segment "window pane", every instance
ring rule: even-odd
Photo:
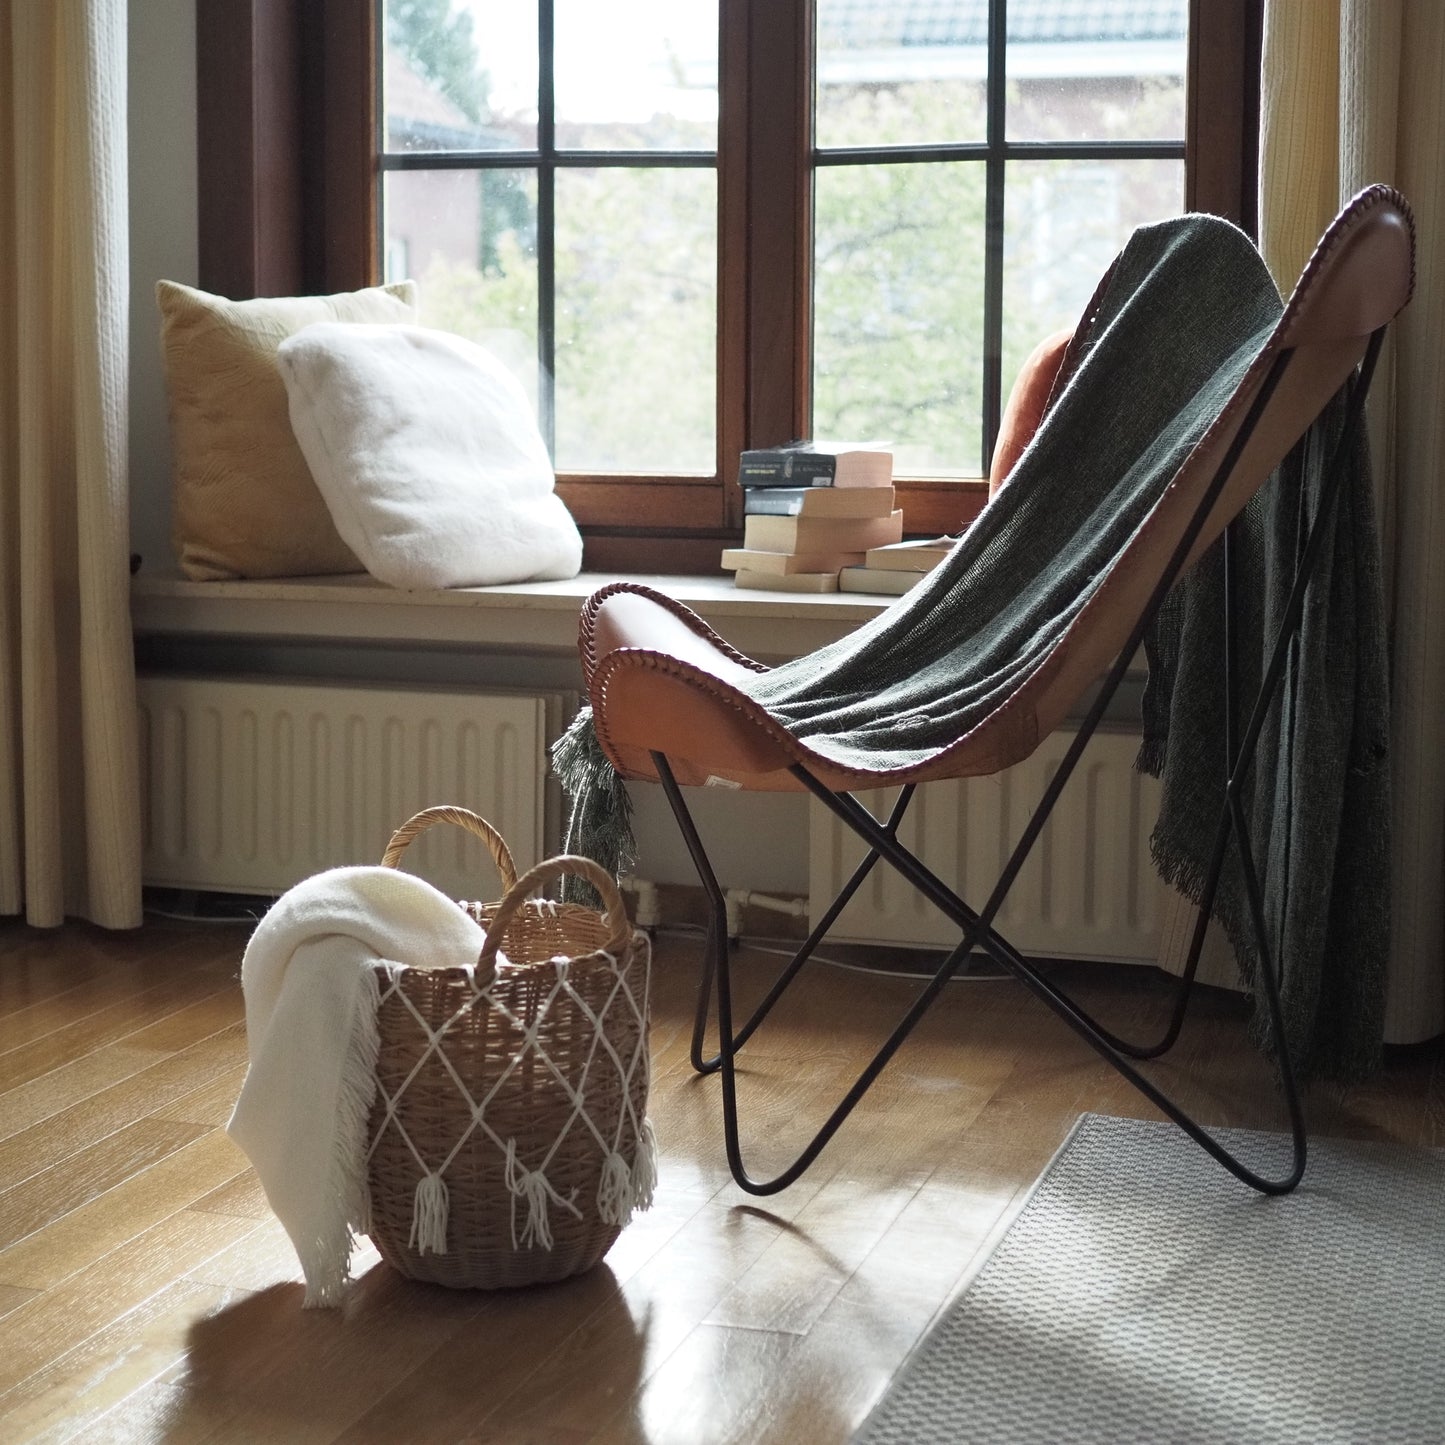
[[[817,0],[816,144],[821,148],[983,141],[986,127],[985,98],[987,5],[976,0],[914,5],[880,5],[868,0]]]
[[[1148,3],[1074,5],[1013,2],[1008,7],[1007,85],[1007,129],[1010,140],[1182,140],[1185,129],[1184,79],[1187,47],[1188,0],[1152,0]]]
[[[712,474],[716,469],[716,173],[712,169],[616,168],[559,171],[556,180],[556,466],[563,471],[680,471]]]
[[[1135,227],[1179,214],[1183,210],[1184,162],[1178,161],[1096,160],[1083,161],[1039,161],[1010,163],[1006,170],[1003,358],[1002,375],[1005,397],[1025,357],[1042,338],[1059,328],[1075,326],[1101,277]]]
[[[437,170],[388,173],[384,178],[385,279],[414,278],[418,286],[421,323],[464,335],[501,357],[516,374],[536,406],[538,398],[536,215],[536,177],[530,170]]]
[[[446,0],[430,4],[422,0],[385,0],[383,86],[387,152],[535,149],[537,144],[538,29],[536,0]]]
[[[718,105],[718,9],[716,0],[607,0],[556,0],[554,49],[556,142],[560,149],[716,149]]]
[[[978,475],[981,444],[981,385],[983,348],[984,168],[980,163],[821,167],[816,173],[813,430],[818,436],[891,441],[898,474]]]

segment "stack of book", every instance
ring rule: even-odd
[[[736,585],[745,588],[816,592],[838,591],[840,570],[865,563],[868,549],[900,540],[903,514],[894,508],[891,452],[870,444],[831,444],[815,442],[741,453],[739,478],[744,491],[744,545],[723,550],[721,566],[734,572]]]
[[[959,540],[955,535],[938,538],[893,543],[869,549],[861,563],[843,566],[839,574],[839,590],[867,593],[903,594],[947,557]]]

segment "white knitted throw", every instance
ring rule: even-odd
[[[374,964],[381,960],[423,958],[443,967],[473,965],[486,938],[481,928],[444,895],[418,877],[389,868],[353,866],[320,873],[291,888],[263,917],[247,946],[242,965],[250,1066],[227,1130],[251,1159],[272,1206],[293,1242],[306,1280],[305,1307],[338,1305],[350,1276],[350,1258],[355,1235],[367,1232],[369,1213],[365,1165],[368,1123],[375,1090],[377,988]]]

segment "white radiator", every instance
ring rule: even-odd
[[[547,746],[562,724],[569,699],[564,693],[534,695],[232,678],[149,676],[138,679],[143,777],[143,879],[148,885],[223,892],[275,893],[318,871],[341,864],[378,863],[393,829],[425,805],[460,804],[486,817],[505,837],[521,870],[555,847],[557,802],[548,781]],[[482,844],[459,828],[439,824],[411,844],[402,863],[454,898],[497,897],[497,875]]]
[[[1158,808],[1158,782],[1133,770],[1138,736],[1122,732],[1095,734],[996,920],[999,931],[1026,955],[1154,963],[1166,896],[1149,859],[1148,840]],[[976,910],[981,908],[1072,737],[1062,731],[1049,738],[1028,760],[997,776],[921,785],[898,836]],[[940,948],[957,943],[958,930],[881,861],[840,917],[831,936],[846,940]],[[810,898],[815,922],[863,856],[863,846],[815,799],[810,804]],[[897,790],[857,794],[875,816],[884,818]]]

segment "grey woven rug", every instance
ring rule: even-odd
[[[856,1445],[927,1445],[931,1442],[1311,1442],[1441,1442],[1445,1429],[1445,1152],[1312,1139],[1306,1178],[1292,1196],[1267,1200],[1237,1182],[1171,1125],[1084,1114],[979,1274],[925,1339],[858,1434]],[[1288,1156],[1284,1137],[1225,1130],[1262,1168]]]

